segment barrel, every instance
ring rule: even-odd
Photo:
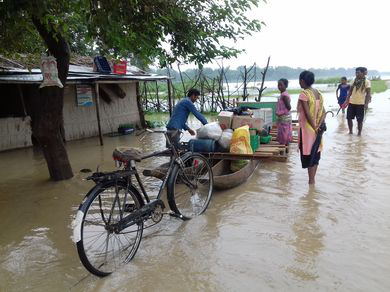
[[[188,143],[189,147],[189,150],[193,152],[215,152],[216,148],[216,141],[211,139],[191,139]]]

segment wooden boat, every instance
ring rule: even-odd
[[[143,175],[146,176],[150,177],[154,177],[161,180],[164,180],[165,177],[169,167],[169,162],[167,163],[162,164],[156,168],[152,169],[144,169],[143,171]]]
[[[214,180],[214,188],[220,190],[229,189],[237,186],[245,182],[252,174],[258,165],[260,160],[250,160],[247,165],[238,171],[234,172],[230,171],[230,164],[231,160],[221,160],[216,164],[212,167]]]
[[[221,160],[212,167],[214,180],[214,188],[218,190],[230,189],[239,185],[245,182],[252,174],[258,165],[260,160],[250,160],[247,165],[238,171],[234,172],[230,171],[230,164],[232,160]],[[146,169],[142,172],[144,176],[149,176],[164,180],[169,164],[164,164],[154,169]]]

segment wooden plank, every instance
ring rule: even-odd
[[[256,150],[256,153],[279,153],[280,151],[280,149],[276,148],[267,148],[263,149],[260,149]]]
[[[286,148],[286,146],[278,143],[276,144],[260,144],[259,148],[274,147],[282,148]]]
[[[214,152],[212,153],[202,153],[202,154],[210,159],[220,159],[235,160],[239,160],[243,159],[248,160],[258,160],[273,156],[271,153],[266,153],[246,154],[240,154],[228,153],[218,152]]]

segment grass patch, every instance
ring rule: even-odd
[[[315,79],[315,84],[339,84],[340,82],[340,78],[342,77],[331,77],[329,78],[320,78],[316,80]]]
[[[279,93],[281,92],[278,90],[269,90],[271,91],[267,91],[261,96],[268,97],[269,97]],[[301,89],[287,89],[288,93],[291,94],[297,94],[301,92],[303,90]]]
[[[169,113],[167,112],[145,112],[145,120],[153,122],[159,121],[157,122],[164,121],[168,121],[169,119]]]
[[[386,91],[388,88],[386,82],[383,80],[372,80],[371,83],[371,93],[380,93]]]

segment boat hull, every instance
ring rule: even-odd
[[[223,190],[233,188],[245,182],[252,174],[258,165],[260,160],[250,160],[246,166],[236,172],[230,172],[230,164],[231,160],[222,160],[213,166],[214,188],[218,190]]]

